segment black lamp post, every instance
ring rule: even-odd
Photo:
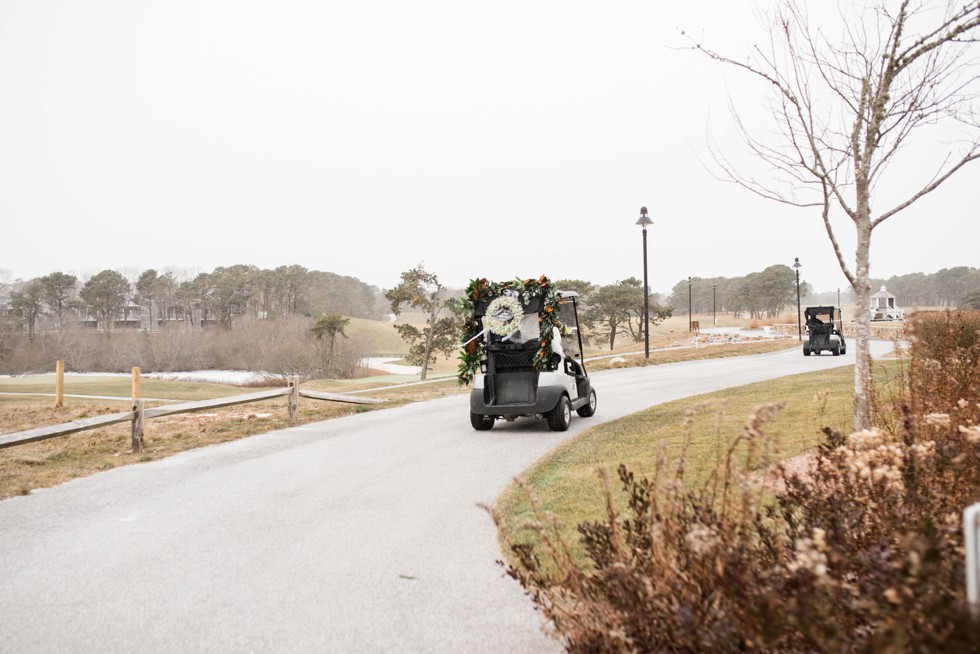
[[[642,206],[640,210],[640,217],[635,224],[640,225],[642,229],[643,255],[643,275],[644,297],[644,323],[643,328],[645,343],[645,357],[649,359],[649,298],[648,287],[647,264],[647,226],[654,222],[648,217],[646,207]]]
[[[713,305],[713,325],[717,327],[716,312],[716,285],[714,284],[712,285]]]
[[[793,265],[796,271],[797,306],[798,310],[798,340],[802,341],[802,323],[801,318],[800,295],[799,269],[801,265],[798,257],[797,256]]]
[[[690,276],[688,277],[689,295],[689,332],[693,332],[693,328],[692,301],[692,285],[691,287],[692,280]]]

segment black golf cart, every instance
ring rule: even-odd
[[[835,308],[831,306],[819,306],[815,307],[807,307],[805,311],[806,327],[808,336],[803,345],[803,355],[820,354],[824,351],[830,351],[835,356],[846,354],[846,342],[843,334],[842,325],[839,318],[837,323],[834,322]]]

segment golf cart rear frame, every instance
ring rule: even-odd
[[[535,290],[542,281],[547,291],[548,279],[527,280],[519,290],[514,283],[494,290],[472,303],[474,322],[464,336],[476,331],[476,335],[464,342],[464,363],[468,352],[479,352],[479,369],[472,377],[473,385],[470,395],[471,426],[478,431],[491,429],[497,419],[512,421],[520,417],[544,417],[553,431],[568,430],[572,410],[584,418],[593,415],[596,408],[596,395],[584,363],[582,335],[579,325],[577,292],[555,292],[522,293],[528,284]],[[520,327],[498,317],[507,318],[509,310],[505,305],[515,309]],[[511,299],[503,302],[497,299],[508,293]],[[496,319],[487,313],[498,313]],[[465,380],[461,366],[461,382]]]
[[[834,322],[835,310],[833,306],[806,307],[805,314],[807,337],[803,345],[803,356],[818,355],[825,351],[829,351],[835,356],[846,354],[847,347],[839,314],[837,323]],[[826,321],[821,319],[821,316],[826,317]]]

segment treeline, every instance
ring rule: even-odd
[[[671,315],[730,313],[737,317],[772,318],[795,306],[798,297],[805,302],[813,293],[811,284],[797,276],[798,269],[782,264],[777,264],[740,277],[689,278],[676,282],[668,298],[652,292],[649,297],[649,328],[655,326]],[[581,309],[580,318],[587,329],[589,338],[595,345],[614,349],[619,336],[638,342],[644,338],[644,294],[642,282],[633,276],[605,286],[596,285],[586,280],[572,279],[553,280],[558,289],[579,292]],[[403,285],[407,276],[416,279],[412,292],[405,297],[415,297],[427,309],[449,309],[449,315],[438,322],[432,313],[424,329],[406,325],[401,331],[413,348],[414,363],[421,364],[431,352],[422,352],[422,348],[438,342],[444,345],[434,348],[448,354],[456,345],[453,330],[458,331],[459,316],[453,312],[450,297],[459,293],[440,285],[436,276],[420,267],[403,275]],[[954,276],[936,274],[948,290]],[[966,276],[954,277],[962,282],[962,289],[970,286]],[[422,278],[427,280],[424,284],[417,281]]]
[[[709,314],[713,312],[730,312],[736,317],[762,318],[779,316],[787,307],[795,307],[797,296],[797,282],[796,271],[790,266],[779,264],[770,266],[761,271],[734,278],[719,277],[709,278],[693,277],[679,281],[673,287],[668,303],[676,315],[687,315],[690,306],[692,314]],[[812,286],[801,278],[799,291],[802,299],[812,292]]]
[[[872,278],[872,292],[878,291],[883,284],[896,298],[901,307],[933,307],[973,309],[980,309],[980,269],[963,266],[945,268],[931,274],[915,273],[891,277],[887,279]]]
[[[105,270],[83,281],[63,271],[11,284],[0,284],[0,374],[19,374],[52,370],[54,360],[64,359],[70,371],[126,371],[137,365],[147,372],[207,369],[249,369],[285,375],[351,377],[362,357],[370,356],[369,345],[344,333],[343,316],[378,319],[388,310],[381,290],[352,277],[295,266],[263,269],[248,265],[232,265],[184,279],[177,273],[146,270],[131,280],[114,270]],[[326,329],[314,329],[327,316]]]
[[[0,285],[0,314],[6,322],[19,324],[32,338],[36,331],[60,331],[73,326],[95,328],[108,333],[117,328],[137,328],[152,331],[165,327],[202,327],[214,325],[229,329],[236,320],[246,317],[262,319],[293,316],[315,317],[328,312],[375,320],[385,315],[386,305],[381,290],[352,277],[308,269],[297,265],[266,269],[248,265],[234,265],[199,274],[189,279],[180,279],[176,273],[147,270],[131,281],[115,270],[105,270],[82,282],[73,275],[60,272],[9,285]]]
[[[784,265],[772,265],[761,271],[734,278],[719,277],[683,279],[674,285],[668,303],[676,315],[687,315],[689,296],[693,314],[707,314],[714,310],[734,313],[736,317],[744,315],[750,318],[776,317],[796,304],[796,272],[792,267]],[[932,274],[914,273],[884,279],[871,278],[872,292],[878,292],[883,285],[895,296],[902,307],[932,307],[980,309],[980,269],[961,266],[942,270]],[[812,286],[801,277],[800,282],[800,294],[804,302],[809,295],[814,301],[837,303],[834,291],[814,295]],[[851,289],[846,286],[840,290],[846,297],[851,295]]]
[[[83,281],[63,271],[11,284],[0,283],[0,375],[50,370],[55,359],[64,359],[72,371],[126,371],[137,365],[148,372],[232,368],[317,376],[348,377],[354,374],[360,357],[371,356],[370,346],[343,333],[343,316],[379,319],[393,309],[382,291],[355,278],[293,266],[265,269],[237,264],[188,277],[172,271],[146,270],[130,280],[117,271],[105,270]],[[775,265],[741,277],[688,278],[677,281],[668,297],[650,293],[651,327],[672,315],[709,314],[714,311],[755,318],[777,316],[796,303],[797,271],[787,265]],[[555,280],[558,288],[580,292],[583,322],[594,344],[614,348],[618,335],[639,342],[644,336],[642,281],[632,277],[602,287],[583,280]],[[917,273],[873,281],[876,290],[885,284],[903,306],[955,306],[980,309],[980,269],[958,266],[931,274]],[[435,284],[433,297],[458,296],[462,292]],[[799,292],[804,301],[812,294],[810,284],[800,278]],[[428,324],[418,335],[427,341]],[[404,311],[422,311],[418,307],[405,305]]]
[[[774,265],[742,277],[690,278],[676,282],[668,298],[651,292],[649,313],[651,326],[655,326],[671,315],[688,315],[689,308],[693,314],[710,314],[714,311],[732,313],[737,317],[743,315],[753,318],[778,316],[787,306],[795,306],[797,290],[796,270],[786,265]],[[597,286],[583,280],[558,280],[555,285],[564,290],[575,290],[581,295],[583,307],[582,318],[595,344],[614,348],[617,335],[622,334],[635,342],[643,338],[643,282],[631,277],[606,286]],[[800,280],[801,298],[811,293],[810,283]]]

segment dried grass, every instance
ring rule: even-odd
[[[975,651],[980,640],[980,622],[971,619],[965,603],[963,541],[960,518],[963,508],[980,500],[980,313],[927,316],[911,324],[908,376],[897,397],[876,403],[879,428],[846,436],[829,428],[805,475],[777,463],[779,446],[765,428],[782,407],[773,404],[758,407],[730,448],[717,459],[716,472],[705,484],[687,486],[684,453],[671,469],[663,456],[651,477],[638,479],[623,465],[616,474],[627,499],[625,508],[618,507],[608,473],[600,469],[606,506],[604,519],[579,524],[577,530],[588,559],[578,558],[554,517],[541,510],[529,487],[533,517],[527,524],[538,535],[541,545],[504,540],[518,561],[507,568],[553,625],[554,632],[570,652],[650,652]],[[687,444],[697,436],[683,425]],[[765,473],[777,482],[774,496]]]

